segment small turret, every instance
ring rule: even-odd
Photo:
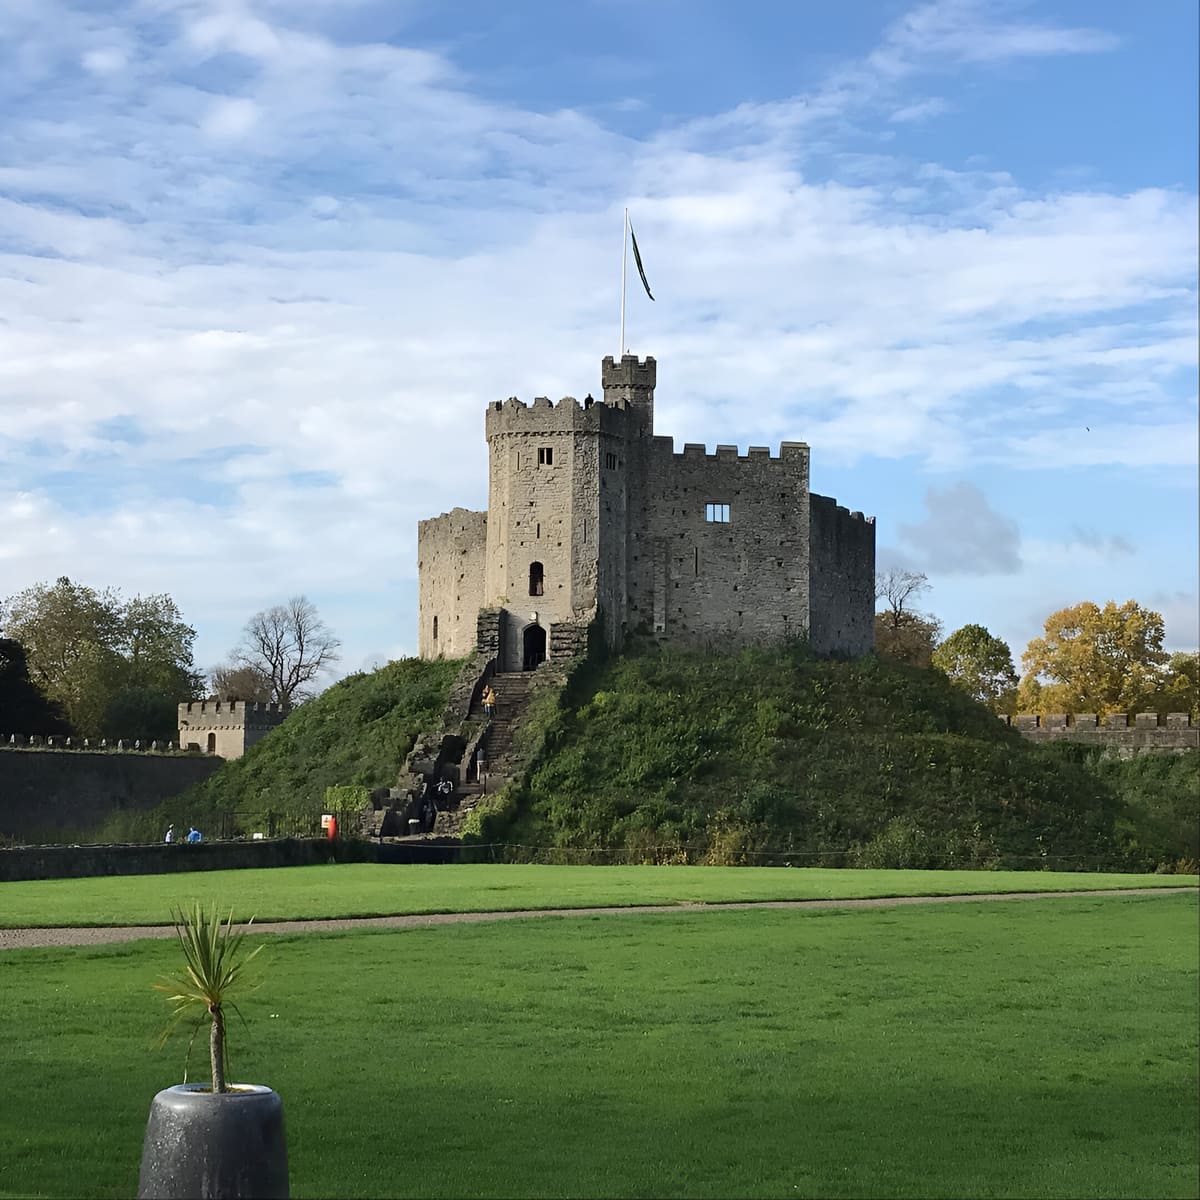
[[[642,415],[641,430],[644,436],[653,436],[653,422],[654,391],[656,382],[656,360],[649,355],[643,362],[634,355],[623,355],[619,363],[607,355],[602,362],[602,380],[605,404],[612,407],[632,409]]]

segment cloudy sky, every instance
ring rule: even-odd
[[[416,521],[487,497],[483,407],[494,399],[597,392],[600,357],[617,351],[622,207],[629,205],[657,303],[631,291],[627,343],[658,358],[657,429],[682,443],[811,444],[814,489],[876,516],[880,559],[928,573],[927,605],[950,629],[980,621],[1020,652],[1051,610],[1080,600],[1135,599],[1164,613],[1171,648],[1197,646],[1197,7],[1194,0],[972,0],[816,2],[746,0],[5,0],[0,6],[0,597],[59,576],[133,593],[170,592],[198,632],[197,663],[219,662],[252,612],[304,592],[344,642],[343,672],[416,651]]]

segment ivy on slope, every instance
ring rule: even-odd
[[[541,753],[511,808],[480,828],[483,839],[569,847],[621,847],[649,860],[753,862],[766,852],[787,854],[799,862],[909,867],[1012,865],[1090,866],[1113,861],[1116,796],[1080,763],[1044,756],[939,674],[869,658],[851,662],[812,659],[798,649],[717,655],[671,651],[625,656],[595,670],[558,711],[544,715]]]
[[[169,803],[181,810],[229,809],[245,812],[310,812],[320,807],[326,786],[354,784],[375,788],[394,784],[398,770],[418,734],[439,722],[451,685],[461,664],[457,661],[401,659],[373,672],[349,676],[297,709],[277,728],[240,758],[227,763],[205,781]]]

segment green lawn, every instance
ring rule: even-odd
[[[1184,894],[865,910],[747,911],[547,920],[392,931],[270,937],[254,967],[266,980],[243,1007],[250,1029],[231,1023],[235,1079],[271,1083],[285,1098],[294,1196],[1196,1197],[1197,1193],[1197,898]],[[150,1045],[167,1009],[150,985],[176,958],[170,943],[146,941],[118,946],[0,953],[5,1038],[0,1039],[0,1196],[127,1196],[134,1193],[145,1118],[153,1092],[181,1078],[185,1037],[157,1053]]]
[[[1196,876],[980,871],[850,870],[665,866],[602,867],[505,865],[402,866],[373,864],[344,865],[0,883],[0,927],[168,924],[171,907],[194,900],[215,901],[238,916],[268,920],[387,915],[415,913],[757,900],[818,899],[1161,886],[1197,887]]]

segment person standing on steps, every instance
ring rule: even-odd
[[[488,722],[493,720],[496,701],[496,695],[490,684],[484,686],[484,688],[481,699]]]
[[[164,840],[165,844],[172,844],[174,841],[174,823],[168,825],[165,835]]]

